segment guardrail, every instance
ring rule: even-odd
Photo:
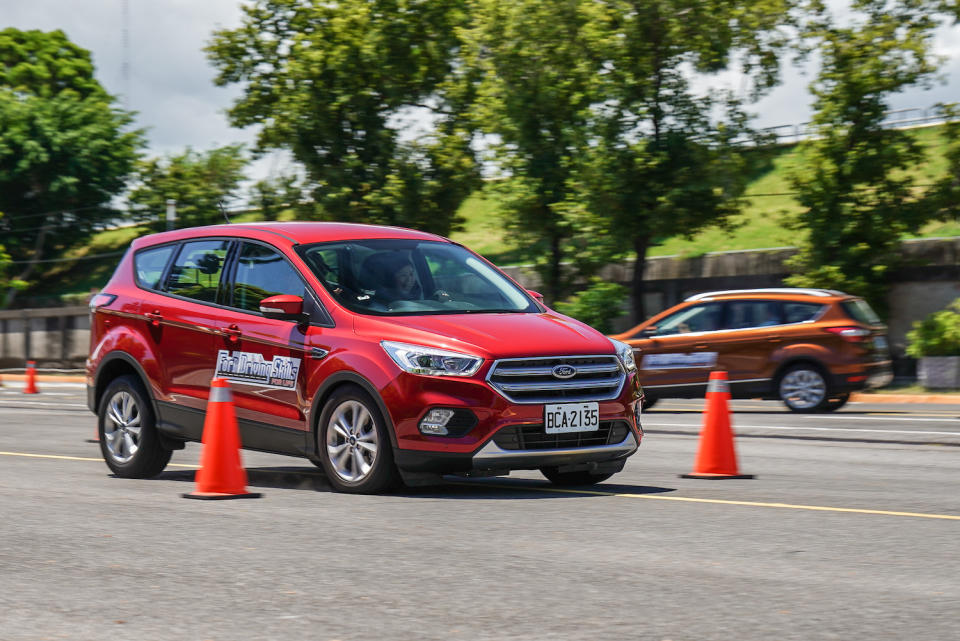
[[[89,309],[85,305],[71,307],[10,310],[0,311],[0,367],[11,368],[22,368],[25,360],[35,360],[41,367],[72,369],[83,366],[89,348],[89,332],[90,326]]]
[[[895,129],[903,129],[947,123],[950,119],[949,114],[939,105],[935,105],[926,109],[914,107],[888,111],[885,115],[893,117],[881,123],[882,128]],[[781,143],[798,142],[816,137],[817,133],[811,122],[781,125],[759,129],[760,131],[771,134]]]

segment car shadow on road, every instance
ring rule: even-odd
[[[675,488],[608,483],[586,486],[557,487],[545,481],[499,477],[486,479],[470,479],[447,475],[439,484],[417,487],[405,487],[385,495],[401,498],[489,499],[502,500],[557,499],[609,496],[619,494],[652,494],[674,492]],[[321,471],[308,467],[285,466],[281,467],[246,467],[248,489],[261,489],[265,488],[303,490],[319,492],[334,492],[330,483]],[[195,482],[195,470],[168,470],[157,476],[156,480]]]

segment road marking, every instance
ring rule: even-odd
[[[40,454],[35,453],[17,452],[0,451],[0,456],[5,456],[61,460],[93,462],[103,462],[103,458],[97,457],[82,457],[58,455]],[[168,463],[168,467],[176,467],[194,469],[199,469],[199,466],[195,465]]]
[[[801,510],[878,515],[947,520],[960,520],[960,515],[906,512],[896,511],[793,504],[684,497],[654,495],[617,492],[606,492],[598,490],[579,490],[531,486],[519,484],[515,485],[481,482],[456,482],[450,484],[468,487],[490,487],[515,491],[520,489],[540,492],[553,493],[590,495],[683,502],[758,507]]]
[[[863,433],[896,434],[929,435],[952,436],[960,436],[960,432],[934,431],[908,430],[886,430],[863,428],[836,428],[805,426],[777,426],[761,425],[742,424],[732,427],[735,433],[740,429],[759,429],[789,431],[828,431]],[[701,424],[677,423],[650,423],[642,420],[643,428],[656,427],[664,428],[675,427],[703,428]]]
[[[835,507],[731,500],[651,495],[619,492],[607,492],[596,490],[576,490],[547,487],[540,487],[518,484],[514,485],[508,484],[480,482],[450,482],[451,485],[467,487],[488,487],[511,490],[524,490],[551,493],[590,495],[683,502],[802,510],[880,515],[949,520],[960,520],[960,515],[953,515]],[[103,458],[84,457],[0,451],[0,456],[5,456],[91,462],[102,462]],[[167,466],[192,469],[199,469],[198,465],[176,464],[171,463]]]

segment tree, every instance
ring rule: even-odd
[[[902,171],[922,160],[923,153],[910,132],[883,127],[890,96],[912,86],[930,84],[939,62],[930,51],[934,29],[947,17],[955,19],[959,10],[951,0],[855,0],[851,6],[857,11],[853,23],[839,27],[821,5],[821,18],[813,22],[807,34],[816,44],[822,56],[821,68],[810,89],[815,97],[814,138],[802,144],[804,168],[792,181],[803,209],[794,222],[795,228],[807,231],[807,236],[790,265],[799,272],[787,280],[791,284],[839,289],[866,297],[877,309],[886,310],[886,287],[890,271],[898,265],[900,241],[905,234],[916,232],[936,211],[933,197],[918,197],[913,178]]]
[[[223,222],[220,205],[226,205],[237,196],[241,182],[245,179],[244,170],[248,161],[243,146],[238,144],[215,148],[205,152],[198,152],[189,148],[180,153],[161,158],[144,160],[137,163],[133,185],[128,197],[132,213],[142,220],[150,222],[156,230],[165,229],[165,211],[168,198],[176,201],[177,227],[188,227]]]
[[[259,125],[258,149],[285,148],[304,166],[322,216],[333,219],[406,225],[446,234],[455,226],[456,208],[478,179],[469,134],[462,117],[470,86],[453,60],[460,41],[456,31],[466,18],[462,0],[432,0],[428,2],[397,2],[393,0],[258,0],[245,6],[243,26],[217,32],[207,50],[218,71],[217,84],[241,83],[245,91],[228,112],[234,126]],[[414,204],[434,203],[428,217]]]
[[[756,94],[776,83],[779,52],[788,40],[783,28],[792,21],[793,0],[740,1],[617,0],[601,3],[585,0],[555,2],[476,0],[478,13],[472,41],[473,63],[483,70],[478,118],[485,130],[499,138],[497,159],[509,178],[502,184],[514,199],[507,200],[511,226],[529,234],[541,233],[550,240],[542,271],[548,292],[555,298],[574,274],[587,275],[604,261],[633,252],[638,259],[632,288],[635,316],[643,318],[642,274],[647,250],[655,239],[679,234],[690,235],[708,224],[722,224],[737,212],[745,178],[743,144],[748,137],[747,119],[736,100],[698,96],[691,87],[691,73],[707,74],[730,68],[733,58],[755,82]],[[578,268],[565,275],[560,264],[567,255]],[[718,123],[717,110],[726,112]]]
[[[63,32],[20,31],[10,28],[0,31],[0,209],[7,214],[0,222],[10,256],[19,261],[29,261],[16,277],[23,282],[31,277],[38,263],[53,246],[64,247],[82,240],[99,226],[115,218],[118,213],[109,206],[112,199],[121,191],[144,142],[142,132],[129,130],[133,115],[115,106],[115,100],[97,83],[89,52],[71,43]],[[5,305],[13,303],[15,287],[7,290]]]

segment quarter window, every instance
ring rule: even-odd
[[[265,246],[253,243],[243,243],[237,262],[237,266],[233,289],[232,306],[245,310],[259,312],[260,300],[273,296],[283,294],[305,297],[305,285],[295,269],[287,262],[279,252]]]
[[[167,281],[166,290],[170,293],[205,302],[216,302],[224,261],[229,245],[228,240],[205,240],[185,243],[182,248],[171,270]]]
[[[136,279],[139,286],[149,289],[157,289],[169,259],[176,246],[172,244],[160,247],[142,250],[135,254],[134,259]]]

